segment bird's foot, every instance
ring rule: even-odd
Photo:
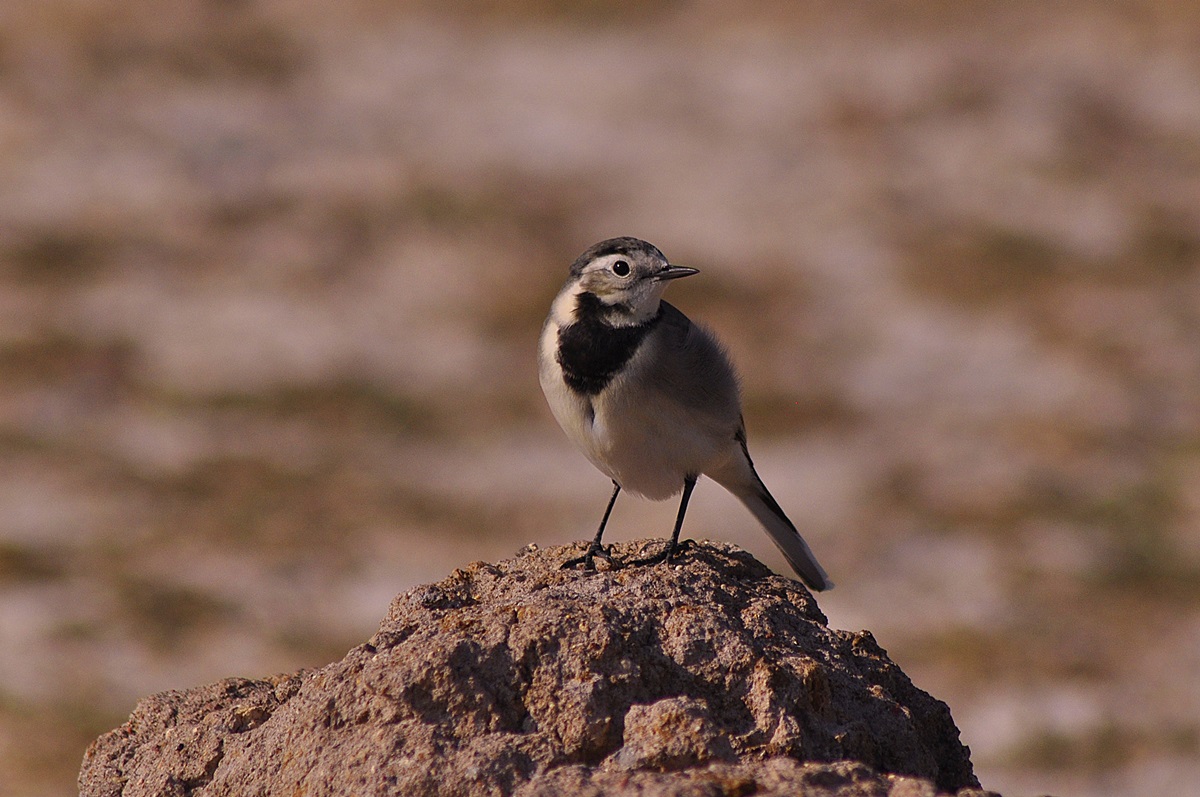
[[[669,541],[665,549],[659,553],[649,557],[629,561],[628,564],[638,566],[655,565],[663,563],[670,563],[676,560],[680,554],[691,548],[695,547],[696,543],[690,539],[684,539],[677,543],[673,543]]]
[[[588,547],[584,555],[570,559],[565,562],[561,565],[561,569],[570,569],[582,564],[587,571],[595,571],[596,569],[594,560],[597,556],[603,559],[611,566],[616,566],[609,549],[610,546],[599,545],[593,542]]]

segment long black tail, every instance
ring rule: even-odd
[[[754,489],[733,492],[756,517],[804,583],[812,589],[819,591],[831,589],[834,585],[801,535],[756,474]]]
[[[750,459],[743,432],[736,437],[742,457],[737,457],[720,472],[707,474],[739,499],[759,521],[802,581],[811,589],[818,591],[831,589],[834,585],[799,532],[770,493],[756,472]]]

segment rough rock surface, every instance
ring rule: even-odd
[[[915,687],[868,634],[831,630],[809,592],[730,545],[706,543],[690,548],[678,563],[648,567],[618,567],[592,573],[559,569],[575,548],[528,548],[497,564],[476,563],[397,597],[377,633],[338,662],[317,670],[264,680],[232,679],[199,688],[150,696],[139,704],[127,723],[95,741],[86,754],[79,782],[82,795],[418,795],[551,794],[728,795],[932,795],[937,790],[982,795],[947,706]],[[637,556],[640,545],[615,546],[618,562]]]

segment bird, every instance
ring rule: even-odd
[[[750,457],[741,406],[740,383],[725,349],[712,333],[661,298],[669,282],[700,273],[696,268],[672,264],[655,245],[634,237],[615,237],[593,244],[571,263],[567,279],[553,301],[538,342],[539,380],[551,412],[568,437],[614,485],[598,530],[584,555],[562,565],[595,570],[595,556],[612,561],[601,541],[616,499],[623,490],[657,501],[682,494],[670,542],[662,553],[633,564],[671,562],[685,545],[679,539],[688,503],[699,477],[707,476],[735,496],[761,524],[802,581],[815,592],[834,586],[812,551],[758,475]]]

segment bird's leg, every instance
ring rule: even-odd
[[[665,557],[665,561],[670,562],[680,546],[679,539],[690,496],[697,482],[697,477],[690,475],[685,477],[683,492],[672,535]]]
[[[584,555],[569,560],[562,565],[563,569],[570,568],[583,563],[586,570],[595,570],[594,557],[598,555],[611,562],[611,557],[607,550],[601,543],[603,534],[621,487],[614,479],[613,484],[614,488],[597,532]]]
[[[672,561],[678,551],[687,546],[687,542],[680,544],[679,539],[690,496],[697,482],[697,476],[689,475],[685,477],[683,491],[672,536],[666,549],[661,553],[646,559],[637,560],[631,563],[637,565],[655,564]]]

